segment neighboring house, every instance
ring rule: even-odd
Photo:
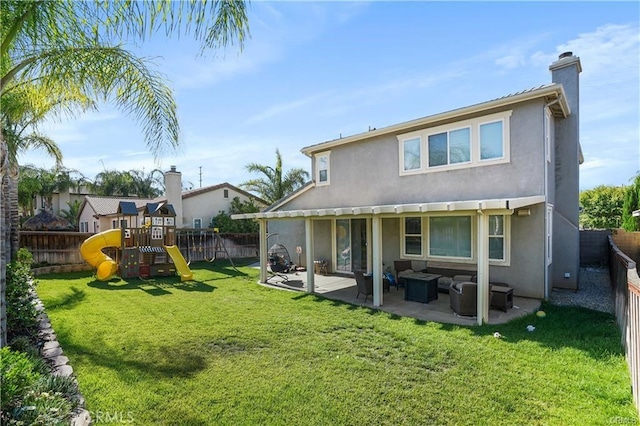
[[[134,201],[139,213],[139,223],[142,224],[143,211],[147,203],[167,202],[172,205],[176,213],[176,218],[182,218],[176,221],[176,227],[181,228],[208,228],[212,219],[221,211],[229,212],[231,201],[236,197],[243,201],[254,200],[259,207],[266,206],[265,201],[229,183],[225,183],[182,192],[181,174],[173,165],[170,170],[165,173],[165,184],[166,196],[154,199],[147,199],[131,197],[115,197],[85,196],[80,209],[79,220],[79,232],[91,232],[95,233],[118,227],[117,218],[118,205],[120,201]]]
[[[289,248],[303,247],[307,266],[317,259],[328,259],[331,272],[352,273],[356,268],[374,272],[374,305],[383,305],[381,272],[399,259],[413,260],[416,265],[446,264],[463,265],[478,272],[478,319],[480,323],[488,318],[488,282],[507,282],[519,297],[547,298],[552,287],[576,289],[579,266],[579,164],[583,161],[579,140],[579,76],[581,65],[579,58],[567,52],[550,66],[552,83],[482,103],[302,148],[302,152],[311,158],[313,181],[285,199],[256,214],[234,215],[233,219],[252,218],[259,220],[261,233],[261,281],[266,279],[267,247],[276,241],[266,236],[278,233],[277,241]],[[313,292],[313,268],[307,267],[308,290]]]
[[[56,192],[52,194],[51,202],[51,206],[49,206],[49,211],[58,217],[61,211],[69,210],[69,205],[75,201],[83,202],[85,196],[91,194],[89,188],[83,186],[79,188],[70,188],[62,192]],[[47,204],[46,197],[39,195],[35,195],[35,203],[36,211],[39,209],[43,210],[47,209]]]
[[[120,201],[133,201],[138,211],[138,225],[143,224],[143,212],[147,203],[154,203],[153,199],[94,196],[85,196],[82,204],[80,208],[79,219],[79,232],[98,233],[110,229],[119,228],[120,224],[117,221],[117,212]],[[126,224],[132,226],[136,224]]]

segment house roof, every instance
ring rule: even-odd
[[[119,205],[121,201],[131,202],[135,204],[135,208],[139,210],[143,209],[147,203],[154,202],[153,199],[113,197],[91,196],[87,196],[86,195],[80,208],[80,211],[84,210],[85,204],[89,204],[97,216],[105,216],[117,214]]]
[[[45,210],[42,210],[41,212],[30,218],[23,223],[22,228],[30,230],[66,230],[73,229],[73,225],[66,219],[56,216]]]
[[[338,146],[378,136],[394,133],[404,132],[417,127],[429,125],[440,121],[477,113],[534,99],[543,98],[555,116],[567,117],[571,114],[562,85],[558,84],[547,84],[504,96],[493,100],[428,116],[370,131],[301,148],[301,152],[310,157],[315,153]]]
[[[546,200],[544,195],[535,196],[482,200],[437,202],[371,206],[341,207],[283,211],[266,211],[257,213],[237,214],[230,217],[234,219],[278,219],[335,216],[383,215],[388,216],[407,214],[453,211],[503,210],[513,210],[532,205],[541,203]]]

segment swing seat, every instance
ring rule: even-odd
[[[288,282],[288,276],[284,274],[291,272],[292,265],[285,259],[281,256],[274,255],[270,257],[267,266],[267,271],[272,275],[266,279],[266,282],[273,278],[278,277],[282,279],[282,282]]]

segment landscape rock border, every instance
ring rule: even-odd
[[[41,354],[45,360],[51,367],[53,375],[67,377],[73,377],[76,385],[76,394],[74,398],[78,403],[78,407],[73,411],[70,424],[73,426],[87,426],[91,424],[91,419],[90,414],[85,408],[85,400],[79,390],[77,379],[74,376],[72,367],[69,363],[69,359],[65,356],[62,348],[53,329],[42,302],[36,294],[34,294],[35,309],[38,313],[36,319],[38,323],[38,338],[41,344]]]

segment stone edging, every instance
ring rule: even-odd
[[[47,315],[43,304],[37,295],[34,294],[35,308],[38,313],[37,320],[39,329],[38,336],[43,345],[41,351],[43,357],[51,367],[53,375],[67,377],[73,377],[73,369],[69,364],[69,359],[65,356]],[[91,424],[91,419],[90,414],[85,408],[85,401],[79,390],[77,379],[75,379],[77,393],[74,397],[78,402],[78,407],[72,412],[72,416],[70,424],[73,426],[87,426]]]
[[[84,271],[88,271],[93,269],[93,267],[85,262],[81,264],[53,265],[31,269],[31,273],[35,276],[46,274],[55,273],[62,273]]]

